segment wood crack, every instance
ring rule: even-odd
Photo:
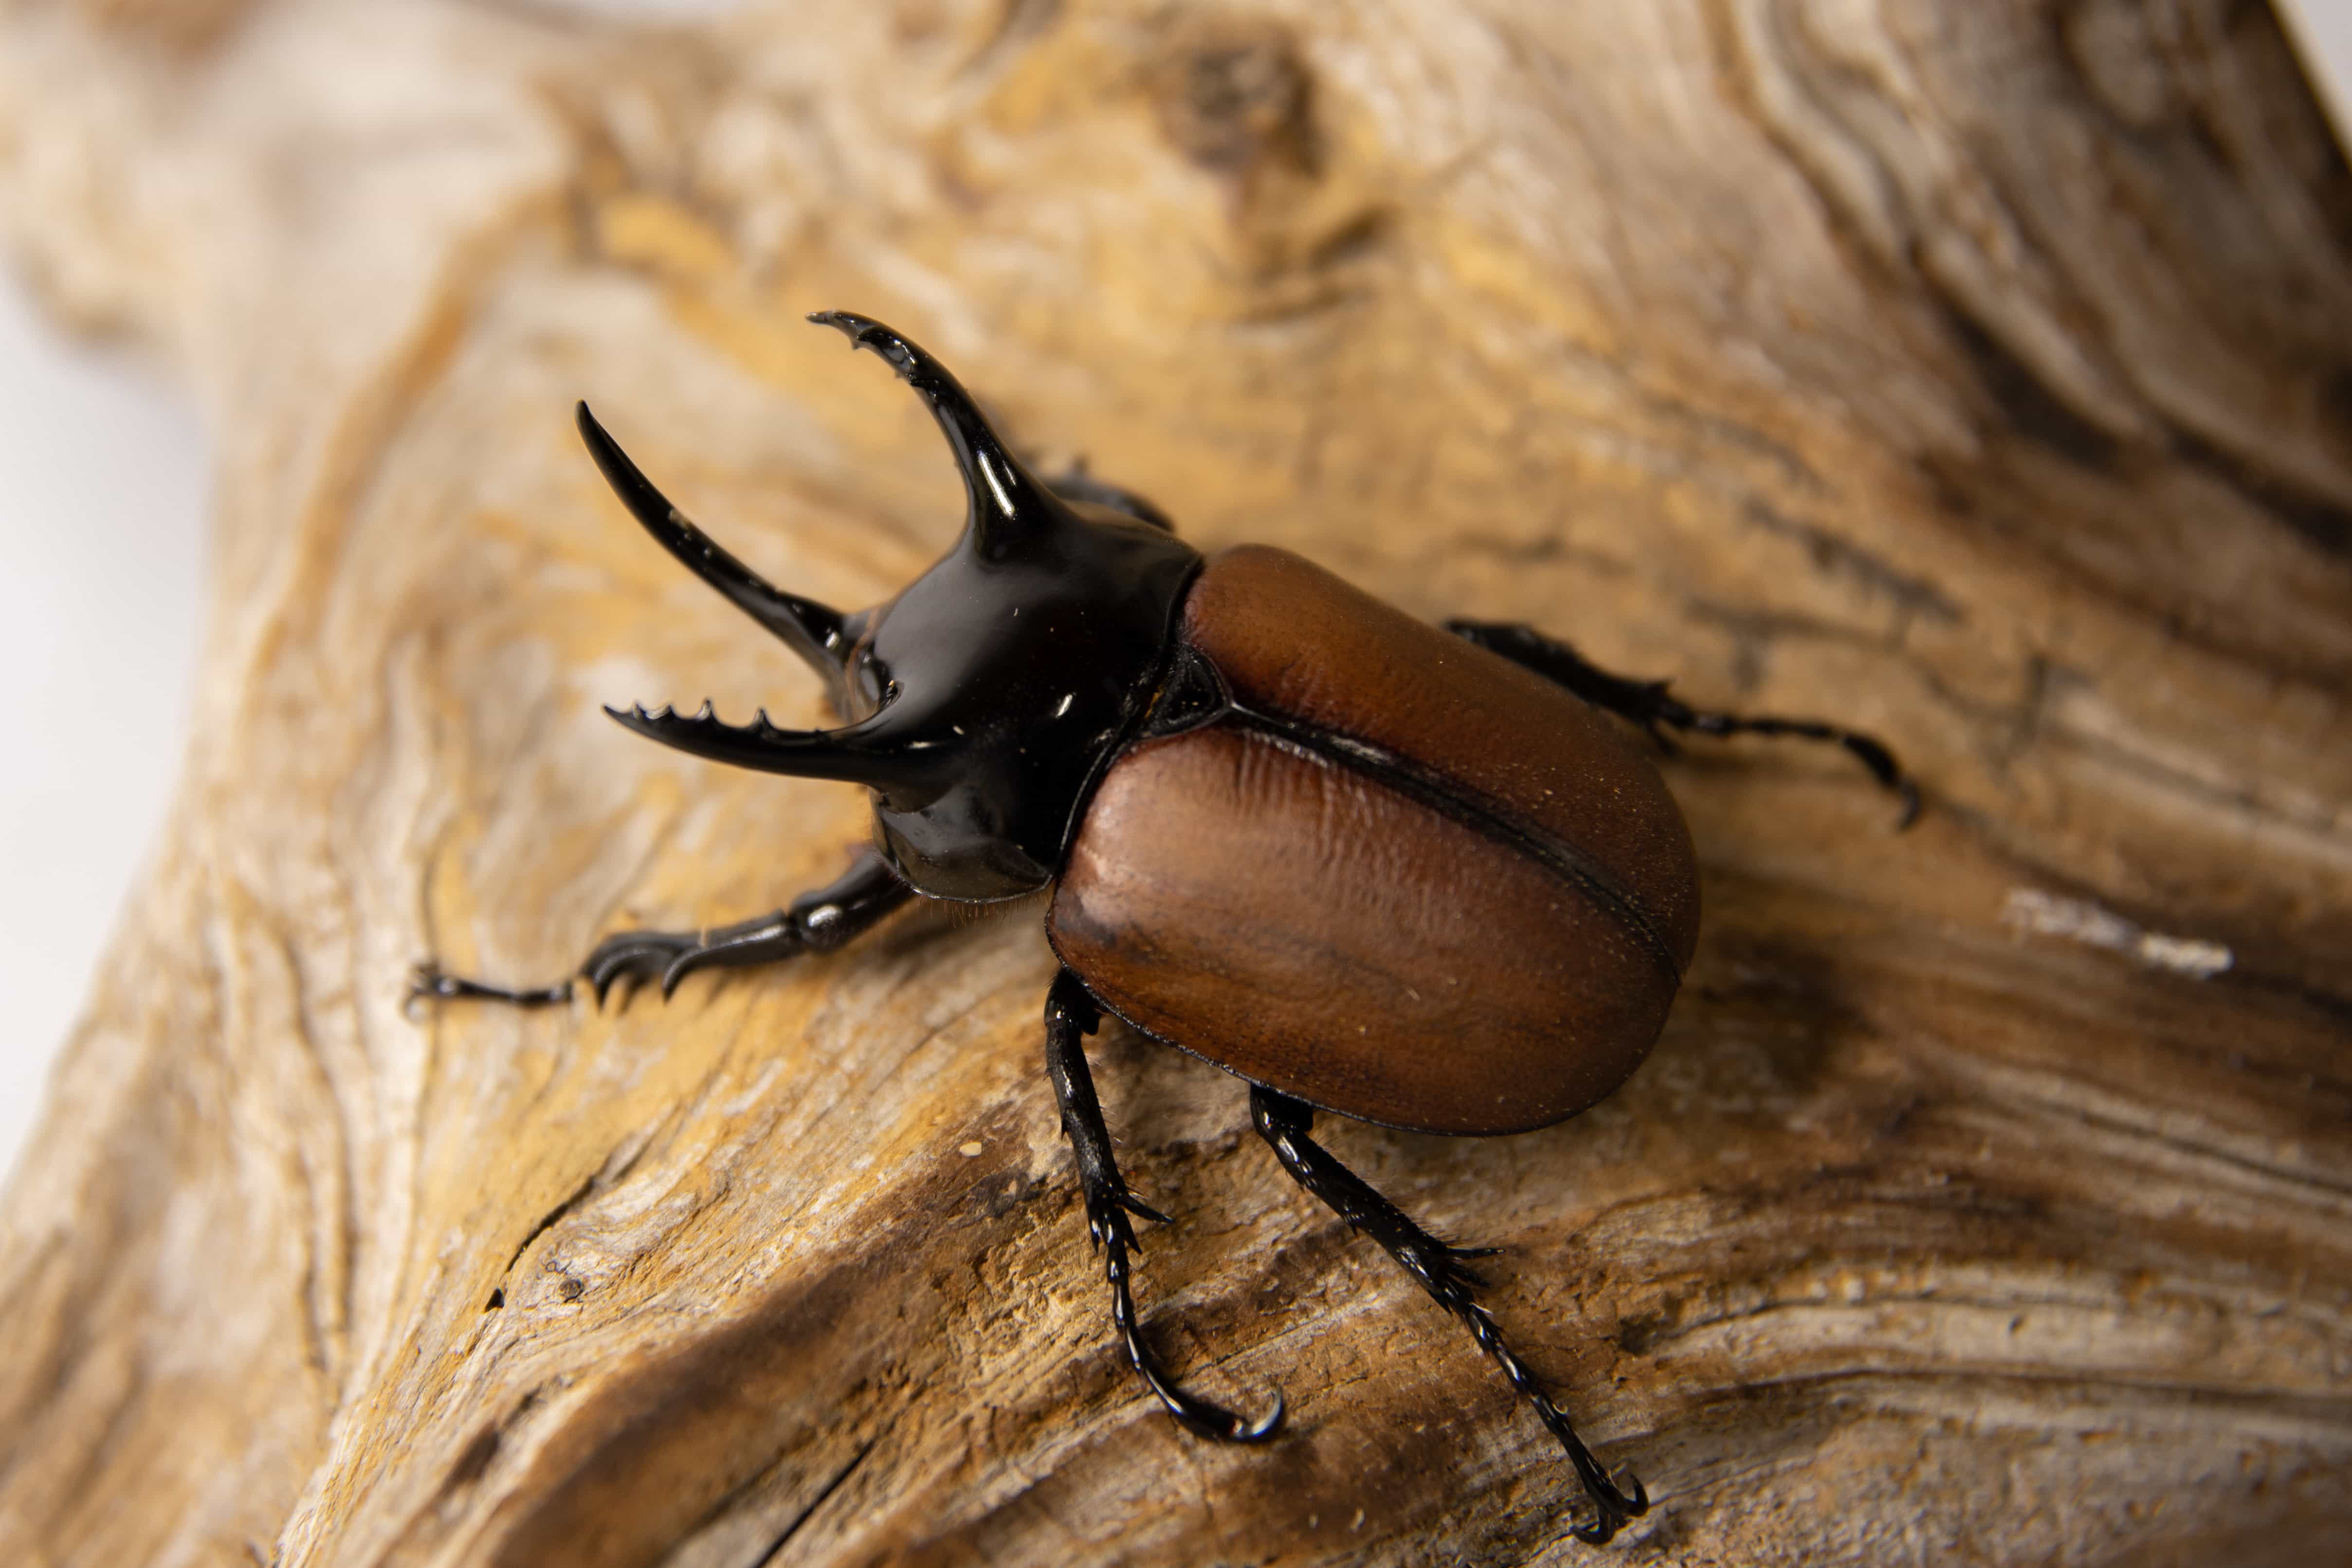
[[[813,1500],[793,1517],[759,1556],[751,1561],[747,1568],[768,1568],[776,1562],[792,1541],[864,1463],[878,1441],[878,1437],[867,1439],[844,1466],[830,1478]]]

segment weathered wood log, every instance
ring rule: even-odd
[[[1444,1235],[1498,1246],[1494,1307],[1612,1463],[1640,1473],[1658,1504],[1617,1546],[1630,1562],[2316,1562],[2352,1533],[2352,181],[2268,12],[2226,0],[1735,0],[1172,9],[1138,0],[781,4],[690,29],[627,31],[530,6],[82,0],[0,10],[0,206],[14,249],[62,310],[158,344],[208,408],[223,447],[214,609],[180,810],[65,1057],[0,1230],[0,1559],[48,1565],[1582,1561],[1574,1478],[1450,1321],[1288,1184],[1248,1133],[1239,1083],[1112,1029],[1097,1068],[1138,1187],[1181,1218],[1147,1239],[1148,1330],[1204,1391],[1244,1402],[1286,1388],[1296,1429],[1264,1449],[1210,1447],[1174,1430],[1123,1370],[1037,1053],[1047,956],[1034,905],[961,921],[913,915],[852,952],[600,1011],[404,1007],[410,963],[548,979],[623,923],[705,924],[756,911],[830,873],[862,825],[856,791],[725,773],[621,735],[599,702],[676,699],[813,717],[814,685],[646,542],[605,495],[566,426],[583,395],[687,508],[779,582],[848,605],[882,599],[946,543],[960,514],[951,472],[914,400],[801,313],[852,306],[906,327],[961,369],[1019,439],[1156,497],[1201,543],[1282,542],[1419,614],[1528,618],[1706,703],[1829,713],[1885,734],[1929,788],[1914,832],[1840,759],[1742,742],[1667,763],[1701,847],[1707,928],[1664,1040],[1624,1091],[1563,1127],[1495,1142],[1334,1128],[1333,1146]]]

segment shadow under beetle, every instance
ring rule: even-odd
[[[1692,844],[1680,811],[1620,719],[1666,746],[1665,731],[1788,735],[1841,743],[1915,815],[1917,794],[1881,742],[1832,724],[1695,710],[1654,684],[1612,676],[1527,626],[1462,620],[1426,626],[1281,549],[1245,545],[1203,559],[1149,502],[1079,473],[1048,485],[1014,458],[943,366],[888,327],[853,313],[812,316],[879,353],[927,402],[949,441],[970,496],[966,530],[946,556],[887,605],[848,616],[772,586],[685,520],[581,405],[578,425],[597,466],[637,520],[677,560],[785,643],[824,678],[842,726],[811,732],[635,708],[608,710],[624,727],[695,755],[772,773],[856,782],[873,791],[879,840],[840,879],[774,913],[705,931],[625,931],[600,942],[580,969],[600,1003],[614,984],[658,980],[665,996],[696,969],[761,963],[838,948],[914,899],[999,901],[1053,887],[1046,932],[1062,966],[1045,1001],[1045,1058],[1129,1359],[1170,1415],[1203,1437],[1255,1443],[1276,1433],[1285,1406],[1250,1421],[1178,1387],[1140,1333],[1129,1288],[1132,1215],[1164,1222],[1122,1180],[1081,1043],[1107,1013],[1250,1081],[1253,1123],[1293,1179],[1382,1247],[1467,1329],[1564,1448],[1598,1514],[1574,1533],[1600,1544],[1649,1506],[1640,1481],[1613,1482],[1475,1300],[1475,1250],[1439,1242],[1311,1139],[1315,1110],[1423,1132],[1490,1136],[1552,1125],[1604,1098],[1633,1071],[1656,1039],[1696,942],[1699,901]],[[536,1005],[569,1000],[572,983],[515,991],[425,966],[415,978],[419,994]]]

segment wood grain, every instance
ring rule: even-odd
[[[956,485],[915,401],[800,314],[849,306],[904,327],[959,369],[1021,443],[1154,496],[1198,543],[1278,542],[1422,616],[1531,619],[1702,704],[1829,713],[1886,735],[1929,791],[1911,834],[1841,758],[1746,742],[1668,764],[1698,842],[1707,926],[1662,1044],[1625,1090],[1563,1127],[1492,1142],[1334,1127],[1333,1149],[1449,1237],[1499,1245],[1495,1309],[1612,1463],[1638,1470],[1659,1505],[1613,1549],[1631,1563],[2313,1563],[2352,1535],[2352,179],[2268,10],[2231,0],[1674,0],[1622,5],[808,0],[650,32],[530,3],[19,3],[0,8],[0,234],[62,313],[140,338],[182,373],[221,444],[212,615],[174,823],[94,987],[0,1218],[0,1558],[45,1565],[1580,1562],[1573,1479],[1453,1325],[1288,1184],[1249,1136],[1238,1083],[1114,1032],[1097,1069],[1138,1188],[1181,1219],[1146,1241],[1149,1331],[1216,1398],[1288,1392],[1296,1430],[1263,1450],[1212,1449],[1174,1430],[1122,1368],[1039,1062],[1040,908],[903,919],[853,952],[597,1012],[404,1008],[412,961],[535,981],[626,921],[699,925],[761,910],[835,870],[863,811],[854,790],[726,773],[615,731],[599,702],[677,700],[813,720],[815,685],[634,531],[568,435],[580,395],[685,506],[772,578],[845,605],[885,597],[950,537]]]

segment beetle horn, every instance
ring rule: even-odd
[[[577,405],[576,419],[581,436],[607,483],[647,532],[680,563],[788,646],[826,679],[837,700],[845,689],[845,663],[850,644],[843,615],[819,603],[775,588],[694,525],[643,473],[597,421],[583,400]]]
[[[814,323],[835,327],[850,338],[854,347],[870,348],[887,361],[925,400],[949,442],[966,485],[969,500],[968,526],[982,553],[994,558],[1016,548],[1050,521],[1067,515],[1067,507],[1011,455],[966,391],[933,356],[892,329],[867,317],[846,311],[819,311],[807,317]]]
[[[934,760],[908,752],[889,731],[887,710],[856,723],[832,731],[790,731],[772,725],[762,709],[751,725],[732,726],[719,720],[708,700],[697,714],[683,717],[668,707],[651,711],[640,705],[625,710],[606,707],[607,715],[634,732],[705,759],[769,773],[863,784],[877,789],[922,784],[935,771]]]

